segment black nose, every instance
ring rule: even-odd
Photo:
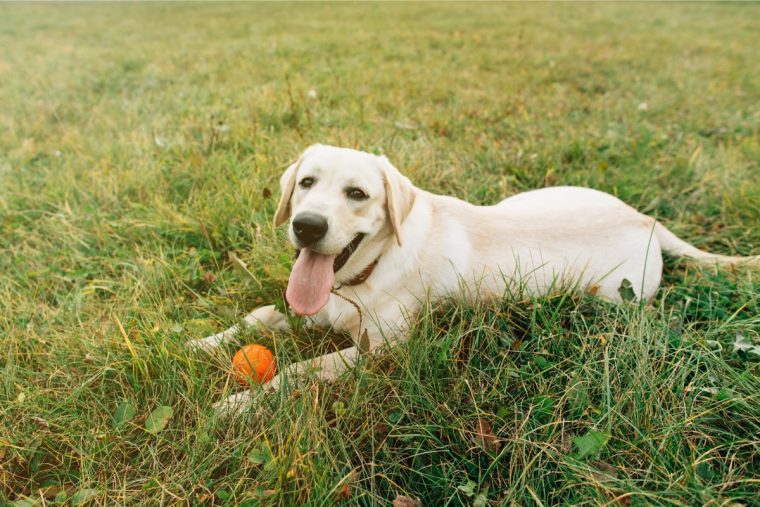
[[[328,229],[327,220],[323,217],[314,213],[304,212],[295,217],[292,224],[294,233],[303,246],[307,247],[315,243],[325,236]]]

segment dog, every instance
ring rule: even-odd
[[[544,295],[560,287],[575,287],[616,303],[634,298],[649,302],[659,287],[663,266],[662,252],[709,263],[758,265],[760,257],[731,257],[704,252],[677,237],[661,224],[605,192],[579,187],[550,187],[518,194],[491,206],[477,206],[449,196],[436,195],[416,187],[392,165],[386,157],[340,147],[313,144],[281,175],[281,197],[273,220],[276,227],[289,221],[288,236],[297,251],[285,294],[290,309],[313,325],[350,333],[355,343],[352,347],[289,366],[264,385],[264,390],[277,390],[284,380],[312,371],[322,380],[333,380],[355,364],[362,353],[403,340],[411,319],[427,302],[453,296],[461,300],[494,299],[522,291],[534,296]],[[288,319],[272,305],[258,308],[244,318],[246,325],[288,330]],[[237,326],[189,344],[195,349],[210,350],[231,340],[241,329]],[[218,407],[223,413],[244,408],[253,402],[251,390],[227,397]]]

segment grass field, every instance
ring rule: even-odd
[[[448,4],[254,4],[0,5],[0,465],[0,504],[389,505],[399,495],[420,499],[423,505],[758,505],[760,497],[760,355],[733,344],[760,342],[760,282],[757,271],[701,269],[670,259],[662,288],[652,305],[612,305],[581,294],[430,308],[415,326],[409,342],[362,365],[333,385],[312,384],[265,400],[260,413],[230,420],[216,418],[211,404],[240,389],[227,372],[234,346],[214,356],[193,355],[182,344],[230,325],[255,306],[277,300],[287,280],[293,253],[282,232],[271,225],[281,170],[304,148],[315,141],[383,152],[421,188],[488,204],[523,190],[558,184],[588,185],[615,194],[698,246],[718,253],[760,254],[760,67],[757,58],[760,5]],[[320,334],[284,336],[247,332],[241,342],[261,342],[276,351],[280,365],[334,346]],[[232,265],[230,251],[247,263],[251,277]]]

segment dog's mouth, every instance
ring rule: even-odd
[[[307,247],[296,251],[296,259],[290,275],[286,292],[287,302],[296,314],[305,316],[314,315],[327,303],[335,278],[335,273],[343,267],[358,247],[365,235],[360,233],[337,255],[327,255],[315,252]]]
[[[360,233],[347,245],[335,259],[333,263],[333,272],[336,273],[344,266],[350,257],[358,247],[358,246],[364,237],[364,233]]]

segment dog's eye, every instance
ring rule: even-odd
[[[350,199],[357,200],[364,200],[369,197],[364,191],[358,188],[354,187],[346,188],[346,194]]]
[[[310,177],[304,177],[306,178],[301,179],[299,183],[299,186],[303,188],[310,188],[314,183],[314,178]]]

